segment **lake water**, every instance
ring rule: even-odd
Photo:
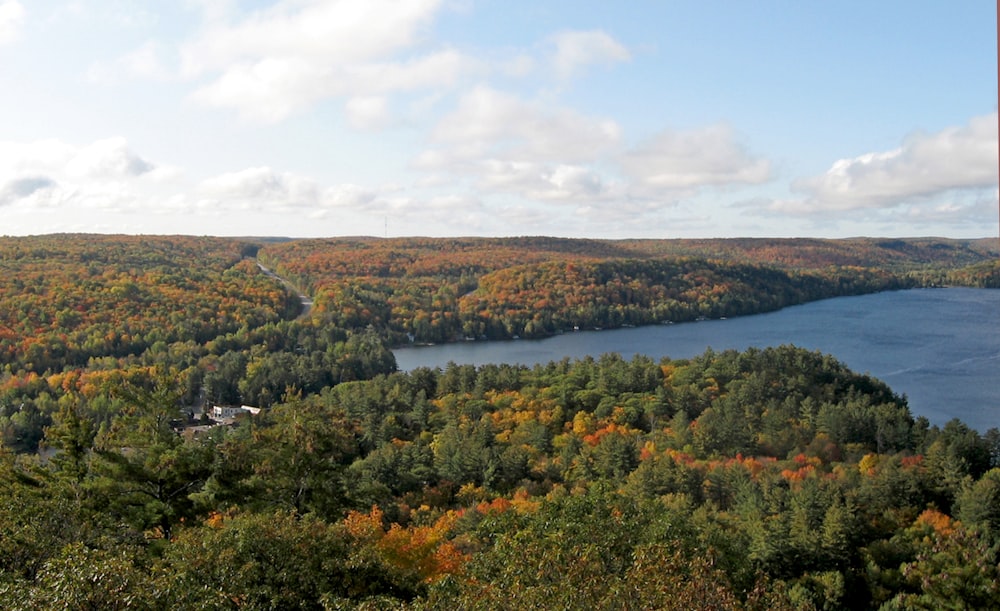
[[[719,350],[790,344],[831,354],[857,372],[868,373],[888,383],[895,392],[907,395],[911,412],[940,425],[955,417],[981,432],[1000,425],[1000,290],[950,288],[901,291],[826,300],[753,316],[681,324],[612,330],[568,333],[541,340],[470,342],[398,349],[394,352],[400,369],[406,371],[422,366],[445,367],[450,361],[461,364],[516,363],[531,365],[567,358],[576,359],[615,351],[627,358],[639,353],[653,357],[687,358],[701,354],[709,347]]]

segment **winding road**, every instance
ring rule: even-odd
[[[301,291],[298,287],[288,280],[278,275],[255,259],[255,261],[258,267],[263,273],[270,277],[275,279],[284,285],[295,294],[297,295],[301,302],[302,309],[297,318],[301,319],[306,317],[310,314],[313,307],[313,299]]]

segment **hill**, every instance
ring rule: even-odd
[[[268,240],[161,236],[63,235],[0,239],[0,601],[3,608],[380,608],[685,608],[788,609],[996,607],[1000,602],[1000,431],[975,432],[957,420],[940,429],[910,415],[904,399],[878,380],[852,372],[831,357],[787,346],[661,361],[615,355],[536,366],[499,365],[396,372],[392,342],[545,335],[575,325],[613,326],[753,313],[824,297],[938,284],[995,285],[997,265],[990,242],[935,239],[602,241],[546,238]],[[263,409],[215,427],[203,411],[207,406],[245,404]],[[315,307],[302,317],[300,300],[257,260],[315,299]]]
[[[538,337],[578,327],[612,327],[755,313],[826,297],[901,288],[960,282],[974,283],[975,272],[959,275],[951,271],[993,260],[992,242],[927,238],[904,240],[855,239],[845,240],[787,239],[651,240],[612,241],[527,237],[499,239],[483,238],[429,239],[425,238],[301,240],[263,247],[259,254],[263,262],[312,292],[318,308],[342,326],[372,326],[392,341],[442,342],[468,338]]]

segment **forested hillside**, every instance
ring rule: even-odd
[[[398,343],[544,336],[578,327],[640,325],[749,314],[833,296],[930,285],[995,286],[997,275],[992,243],[930,239],[635,241],[570,240],[557,238],[268,240],[184,237],[62,235],[0,240],[0,608],[286,609],[590,608],[687,609],[989,608],[1000,605],[1000,431],[976,432],[956,420],[941,429],[911,416],[904,400],[878,380],[849,371],[834,358],[789,346],[705,355],[688,360],[604,357],[532,367],[497,365],[399,373],[389,347]],[[220,425],[208,418],[207,408],[243,404],[263,409]],[[314,299],[306,317],[298,296],[259,267],[258,260]]]
[[[621,243],[647,255],[681,255],[741,261],[745,260],[762,264],[801,269],[806,268],[818,269],[829,266],[853,266],[883,269],[896,272],[924,269],[928,267],[955,268],[997,258],[1000,254],[996,238],[967,240],[932,238],[885,239],[879,238],[820,239],[810,238],[781,239],[773,238],[734,238],[724,239],[629,240]]]
[[[50,236],[0,239],[0,358],[4,364],[37,372],[67,366],[85,366],[90,358],[138,354],[159,342],[165,344],[187,341],[203,342],[244,327],[254,328],[293,316],[299,306],[282,288],[259,273],[254,263],[244,258],[256,252],[256,245],[227,240],[183,237],[113,237],[90,235],[86,236]]]
[[[485,338],[538,337],[572,329],[689,321],[701,316],[714,317],[757,313],[821,298],[944,283],[974,283],[973,278],[947,271],[990,260],[992,242],[931,239],[895,240],[854,239],[850,240],[764,239],[627,241],[575,240],[539,237],[535,238],[375,239],[301,240],[266,246],[260,253],[262,260],[315,295],[317,308],[341,327],[372,326],[393,342],[435,342]]]
[[[167,424],[177,415],[179,392],[165,376],[150,390],[121,386],[131,406],[98,430],[86,420],[79,395],[64,404],[46,432],[45,445],[60,450],[46,465],[8,454],[0,455],[3,488],[0,525],[0,603],[6,608],[410,609],[583,608],[687,609],[990,608],[1000,604],[1000,468],[1000,432],[979,435],[956,421],[939,430],[911,417],[903,401],[879,381],[852,373],[830,357],[789,347],[712,354],[681,362],[613,356],[534,367],[462,366],[377,376],[276,405],[268,411],[200,434],[178,434]]]
[[[83,407],[94,424],[106,423],[128,403],[108,390],[124,382],[150,387],[154,368],[166,369],[184,391],[182,400],[191,413],[207,403],[268,405],[292,388],[311,393],[341,381],[359,379],[395,369],[395,362],[382,340],[361,330],[333,327],[320,318],[295,321],[302,304],[277,281],[263,273],[252,259],[260,244],[221,238],[64,235],[0,239],[0,435],[7,449],[33,452],[55,412],[77,392],[84,400]]]
[[[1000,259],[981,263],[954,270],[950,270],[944,273],[943,278],[939,283],[982,288],[1000,288]]]

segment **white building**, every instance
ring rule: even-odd
[[[235,418],[238,414],[247,413],[254,415],[260,413],[260,408],[243,405],[241,406],[213,406],[212,411],[212,418],[216,420],[222,420]]]

